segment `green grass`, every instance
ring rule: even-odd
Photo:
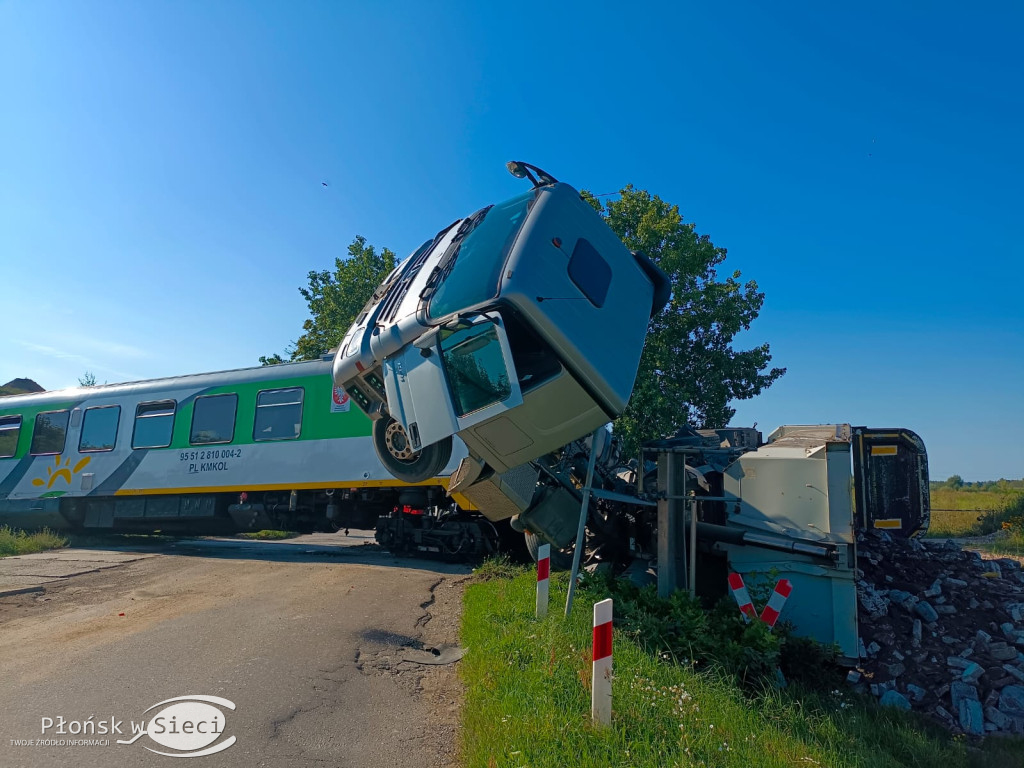
[[[939,538],[982,536],[999,530],[1009,518],[1024,511],[1024,495],[1018,492],[1003,493],[991,491],[968,491],[940,488],[931,492],[931,520],[927,537]]]
[[[295,537],[299,535],[297,532],[293,532],[280,530],[262,530],[255,532],[246,532],[237,534],[238,538],[261,540],[281,540]]]
[[[21,530],[12,529],[8,526],[1,526],[0,531],[0,558],[15,555],[30,554],[67,546],[68,541],[47,528],[31,533]]]
[[[613,766],[723,766],[828,766],[860,768],[891,766],[1008,766],[1024,765],[1024,742],[996,741],[977,752],[920,717],[883,709],[846,691],[814,692],[795,688],[742,691],[726,675],[701,665],[665,663],[618,632],[614,640],[615,671],[612,725],[606,729],[589,724],[591,604],[604,596],[580,590],[572,617],[563,620],[566,574],[553,574],[550,617],[540,623],[533,618],[535,581],[531,570],[521,570],[512,579],[494,575],[468,586],[464,599],[462,642],[469,650],[459,669],[468,691],[463,709],[462,755],[466,768]]]
[[[957,491],[950,489],[940,489],[932,492],[931,505],[931,520],[927,537],[939,538],[983,536],[1005,528],[1005,524],[1016,518],[1024,518],[1024,494],[975,491]]]
[[[986,548],[994,554],[1012,555],[1020,557],[1024,555],[1024,532],[1017,530],[1008,531],[1007,537],[993,540]]]
[[[941,488],[930,491],[930,501],[933,509],[944,510],[964,510],[997,511],[1002,509],[1014,500],[1024,495],[1018,491],[999,492],[995,491],[959,490],[948,488]]]
[[[991,526],[983,526],[981,518],[984,513],[969,511],[945,511],[932,509],[929,528],[926,534],[927,538],[953,538],[979,536],[996,529],[996,528],[986,531],[982,530]]]

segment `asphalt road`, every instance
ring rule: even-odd
[[[460,694],[456,664],[435,665],[430,650],[456,645],[461,586],[469,569],[422,561],[400,560],[339,534],[283,543],[202,541],[168,544],[156,555],[46,585],[46,591],[0,598],[0,766],[169,766],[181,762],[150,750],[176,754],[217,748],[234,736],[235,742],[222,751],[194,758],[198,766],[454,766]],[[230,700],[235,709],[218,702],[149,708],[171,698],[197,695]],[[123,734],[71,733],[91,716],[93,723],[118,723]],[[222,730],[208,745],[202,736],[166,735],[189,720],[199,730]],[[130,744],[133,722],[146,725],[147,733]],[[107,744],[58,744],[76,740],[98,740]],[[65,719],[64,734],[58,732],[60,716]],[[43,734],[44,717],[54,722]]]

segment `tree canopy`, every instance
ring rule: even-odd
[[[285,352],[291,360],[307,360],[318,359],[339,344],[362,308],[378,286],[396,265],[395,252],[383,247],[379,252],[361,236],[356,236],[348,248],[348,258],[336,258],[334,271],[310,271],[307,276],[309,285],[298,290],[308,304],[310,316],[303,324],[303,332],[294,343],[293,347]],[[285,362],[280,353],[260,357],[260,362],[265,365]]]
[[[786,372],[786,368],[767,368],[772,358],[768,343],[744,351],[733,348],[734,339],[741,330],[748,329],[762,307],[764,295],[753,280],[741,283],[739,270],[720,281],[716,270],[726,257],[726,249],[715,246],[707,235],[698,235],[693,224],[684,222],[678,207],[631,185],[621,189],[618,198],[603,203],[587,192],[582,193],[629,249],[644,252],[669,275],[673,291],[668,305],[651,320],[634,391],[625,413],[616,421],[614,429],[624,440],[624,448],[632,454],[642,441],[671,434],[686,423],[701,429],[726,426],[735,413],[729,402],[753,398]]]

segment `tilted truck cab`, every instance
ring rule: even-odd
[[[333,378],[374,421],[374,445],[382,461],[397,478],[413,482],[432,476],[447,462],[452,437],[458,434],[471,452],[459,474],[464,487],[485,476],[508,472],[589,433],[621,414],[630,398],[650,318],[669,300],[668,278],[643,255],[631,253],[575,189],[544,174],[531,191],[457,221],[422,246],[387,278],[348,332],[336,354]]]

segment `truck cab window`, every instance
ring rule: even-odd
[[[485,327],[478,326],[456,332],[442,342],[443,359],[456,413],[460,417],[506,399],[511,393],[510,381],[495,327],[488,323]]]

